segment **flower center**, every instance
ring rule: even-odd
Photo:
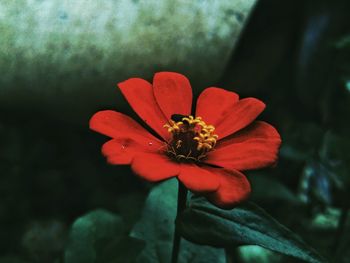
[[[214,134],[215,127],[212,125],[207,125],[200,117],[186,116],[177,114],[173,114],[169,122],[163,126],[168,129],[168,132],[172,134],[172,138],[167,145],[167,150],[168,155],[177,160],[188,161],[200,161],[205,158],[207,153],[213,149],[217,141],[218,135]]]

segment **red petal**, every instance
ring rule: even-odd
[[[269,166],[275,163],[277,159],[278,150],[281,142],[280,136],[274,127],[265,122],[257,121],[245,129],[225,140],[219,142],[215,149],[207,155],[206,163],[212,164],[229,169],[242,170],[258,169]]]
[[[114,138],[103,145],[102,152],[107,158],[108,162],[112,164],[129,164],[136,153],[143,152],[157,152],[163,145],[162,143],[143,128],[139,124],[129,117],[121,113],[109,110],[97,112],[90,120],[90,128],[93,130],[110,137]]]
[[[254,98],[246,98],[241,100],[234,104],[230,111],[222,121],[215,126],[216,129],[215,132],[219,137],[219,140],[240,130],[248,125],[253,122],[256,118],[265,108],[265,104],[259,100]]]
[[[197,102],[196,111],[196,117],[200,116],[208,124],[213,125],[216,127],[230,112],[234,104],[238,101],[239,97],[236,93],[232,92],[219,88],[211,87],[206,89],[202,92],[198,98]]]
[[[94,114],[90,120],[90,129],[105,135],[112,138],[121,138],[129,137],[131,138],[140,137],[144,139],[148,139],[159,141],[134,120],[126,115],[115,111],[109,110],[101,111]]]
[[[113,139],[105,143],[102,147],[102,153],[106,156],[107,160],[110,164],[117,164],[121,165],[126,164],[130,164],[132,161],[135,155],[144,152],[158,152],[162,148],[162,144],[158,141],[142,140],[133,139],[129,138],[119,138],[117,139]]]
[[[217,191],[210,193],[206,195],[209,201],[222,208],[228,209],[235,207],[239,203],[245,200],[249,195],[251,191],[250,184],[249,182],[243,174],[235,170],[231,171],[219,168],[209,168],[219,179],[220,185]]]
[[[142,79],[138,78],[132,78],[118,84],[118,86],[126,99],[135,112],[139,115],[139,117],[155,131],[163,138],[166,140],[169,138],[169,132],[162,126],[168,122],[166,118],[160,109],[157,103],[153,93],[153,89],[152,85],[148,82]]]
[[[209,192],[215,191],[219,186],[219,181],[216,175],[205,169],[203,169],[198,166],[194,164],[181,164],[181,171],[178,177],[179,180],[190,190],[196,193]]]
[[[135,156],[132,162],[131,167],[134,172],[141,177],[148,181],[155,182],[170,178],[178,175],[180,171],[179,164],[170,160],[167,156],[159,154],[149,153],[144,153]]]
[[[156,73],[153,80],[154,94],[158,104],[162,111],[169,120],[173,114],[189,115],[191,114],[192,96],[192,89],[188,79],[183,75],[177,73],[171,72],[159,72],[161,73]]]

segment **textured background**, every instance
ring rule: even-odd
[[[155,72],[165,70],[182,72],[191,77],[196,84],[208,85],[218,80],[222,74],[245,22],[256,0],[215,1],[176,1],[86,0],[69,1],[53,0],[0,1],[0,71],[2,76],[0,82],[0,102],[3,107],[14,109],[20,105],[22,110],[34,109],[52,114],[63,119],[71,118],[75,121],[84,121],[101,105],[115,105],[120,103],[115,94],[115,87],[117,83],[133,76],[137,76],[151,79]]]

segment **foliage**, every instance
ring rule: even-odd
[[[171,179],[160,184],[154,187],[146,200],[145,207],[140,221],[136,224],[131,233],[132,236],[146,241],[146,246],[139,257],[137,261],[141,263],[164,262],[170,262],[175,223],[177,200],[177,179]],[[210,262],[225,263],[224,253],[223,249],[218,249],[206,246],[200,246],[184,240],[181,243],[181,248],[179,262],[187,262],[198,263],[206,261]]]

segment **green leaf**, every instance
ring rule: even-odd
[[[334,231],[338,226],[338,224],[341,212],[340,209],[332,207],[326,207],[326,208],[321,211],[323,212],[315,213],[311,221],[308,225],[309,228],[315,230],[321,231],[324,235],[325,231]]]
[[[317,254],[312,248],[307,245],[296,235],[278,222],[256,205],[252,203],[243,204],[231,210],[224,210],[216,207],[202,198],[194,198],[184,212],[177,222],[181,234],[187,239],[200,244],[221,247],[235,247],[241,245],[257,245],[283,254],[291,256],[313,263],[327,262]]]
[[[121,235],[123,227],[122,220],[120,216],[114,214],[104,210],[96,210],[85,215],[77,219],[73,224],[70,231],[68,243],[64,255],[64,263],[94,263],[98,261],[98,257],[101,256],[101,252],[112,240]]]
[[[250,263],[278,263],[285,262],[286,260],[283,261],[283,256],[270,250],[264,248],[260,246],[250,245],[246,245],[248,246],[243,246],[239,247],[237,253],[239,258],[239,262]],[[289,259],[288,262],[290,261]]]
[[[144,242],[140,240],[130,237],[117,237],[111,242],[103,249],[102,254],[98,261],[100,263],[130,263],[134,262],[141,251],[144,247]]]
[[[146,201],[141,219],[135,226],[131,233],[131,236],[136,238],[145,240],[147,245],[136,261],[142,263],[170,262],[176,213],[177,203],[177,194],[178,184],[176,179],[171,179],[159,184],[152,189]],[[193,263],[212,262],[221,263],[225,262],[224,250],[205,246],[199,246],[183,239],[181,242],[180,249],[179,262]]]

